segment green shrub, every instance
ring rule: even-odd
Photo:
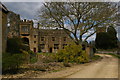
[[[19,53],[20,51],[21,42],[20,38],[15,38],[17,37],[13,38],[8,38],[7,43],[7,52],[12,53]]]
[[[24,44],[23,43],[21,39],[17,37],[12,37],[14,38],[8,38],[7,43],[7,52],[10,53],[20,53],[21,51],[20,52],[21,49],[26,51],[30,50],[29,46],[28,46]]]
[[[28,53],[32,55],[36,54],[32,51],[30,50],[29,50]]]
[[[10,73],[16,73],[20,67],[24,62],[25,59],[24,54],[20,53],[22,54],[16,54],[4,53],[2,56],[2,69],[3,73],[9,72]]]
[[[88,62],[89,60],[88,54],[84,51],[82,50],[82,46],[81,45],[71,44],[72,45],[65,46],[65,48],[59,51],[58,52],[55,57],[57,57],[55,58],[59,61],[57,62],[66,62],[66,63],[70,62],[74,62],[81,63]]]
[[[31,48],[27,45],[23,44],[19,45],[21,46],[20,49],[27,51],[31,50],[29,49]]]
[[[80,56],[77,57],[76,62],[79,63],[84,63],[89,61],[89,57],[87,53],[84,51],[83,51]]]
[[[37,60],[37,54],[30,50],[28,52],[30,60],[30,64],[31,62],[32,64],[36,62],[37,62],[38,58]]]
[[[28,64],[30,61],[30,55],[27,51],[23,50],[20,51],[24,54],[25,64]]]
[[[34,63],[37,62],[37,58],[35,57],[31,57],[30,59],[30,63]]]

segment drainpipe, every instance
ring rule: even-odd
[[[40,49],[40,45],[39,47],[40,41],[40,36],[39,27],[39,23],[37,24],[38,28],[37,26],[38,36],[38,52]]]

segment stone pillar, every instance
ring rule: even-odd
[[[88,55],[90,55],[90,47],[86,47],[85,50]]]

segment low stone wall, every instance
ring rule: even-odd
[[[91,57],[94,55],[93,48],[91,47],[86,47],[85,50],[87,54]]]

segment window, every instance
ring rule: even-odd
[[[52,41],[55,41],[55,37],[52,37]]]
[[[59,44],[54,44],[54,49],[59,49]]]
[[[33,42],[36,43],[36,41]]]
[[[63,44],[63,50],[66,45],[67,47],[67,44]]]
[[[66,41],[66,37],[65,38],[64,36],[63,41]]]
[[[36,35],[34,35],[34,38],[36,38]]]
[[[22,26],[22,31],[24,32],[28,32],[29,31],[29,27],[27,26]]]
[[[36,52],[36,48],[33,48],[34,52]]]
[[[40,49],[44,49],[45,45],[46,44],[40,44]]]
[[[41,41],[44,41],[44,37],[41,37]]]

